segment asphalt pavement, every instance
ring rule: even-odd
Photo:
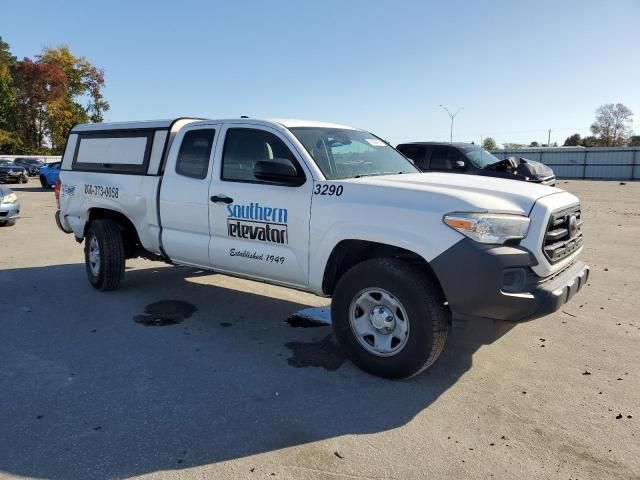
[[[22,203],[22,217],[15,226],[0,229],[0,478],[102,479],[141,476],[148,478],[285,478],[289,479],[540,478],[640,479],[640,294],[640,183],[561,181],[559,186],[581,196],[585,221],[586,245],[583,257],[593,267],[589,285],[558,313],[520,325],[500,322],[455,322],[443,357],[426,373],[406,381],[389,381],[363,373],[343,357],[328,326],[285,321],[303,308],[327,306],[328,300],[300,292],[186,268],[139,260],[129,261],[121,289],[105,293],[94,291],[85,277],[82,246],[56,228],[54,192],[41,190],[34,179],[14,188]]]

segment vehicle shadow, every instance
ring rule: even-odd
[[[291,293],[240,280],[221,281],[221,277],[189,268],[147,268],[127,271],[121,290],[105,293],[96,292],[87,284],[82,263],[0,271],[0,288],[29,293],[2,308],[0,347],[0,472],[22,476],[61,479],[111,478],[205,465],[344,435],[381,432],[404,425],[429,406],[471,368],[473,353],[507,332],[513,325],[495,321],[454,328],[443,357],[428,371],[410,380],[389,381],[363,373],[343,358],[338,349],[323,349],[325,356],[332,356],[332,367],[296,368],[288,363],[293,353],[285,344],[309,345],[312,357],[314,348],[332,342],[330,327],[292,328],[283,321],[297,310],[310,306],[261,293],[293,298]],[[176,316],[174,325],[147,326],[137,322],[146,311],[152,319]],[[197,308],[173,308],[172,302]]]
[[[55,189],[51,188],[44,188],[40,186],[34,187],[36,186],[27,186],[31,184],[7,184],[8,187],[17,192],[28,192],[32,193],[45,192],[53,193]]]

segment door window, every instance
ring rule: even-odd
[[[424,163],[425,157],[425,148],[421,146],[403,146],[400,150],[405,156],[412,160],[417,167],[422,168]]]
[[[176,163],[176,173],[181,175],[198,179],[204,179],[207,175],[212,147],[215,134],[215,130],[211,129],[199,129],[189,131],[184,135]]]
[[[290,149],[275,135],[264,130],[244,128],[232,128],[227,131],[222,160],[222,179],[228,181],[259,183],[269,183],[254,178],[254,167],[258,161],[267,161],[277,159],[288,159],[293,163],[299,176],[304,178],[303,171]]]
[[[435,148],[432,153],[430,165],[430,169],[435,170],[453,170],[455,167],[455,162],[459,160],[463,160],[460,154],[451,148]]]

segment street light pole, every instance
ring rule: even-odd
[[[441,107],[445,110],[450,117],[451,118],[450,131],[450,143],[452,143],[453,126],[455,117],[464,107],[459,108],[456,112],[452,114],[448,109],[447,107],[443,105],[438,105]]]

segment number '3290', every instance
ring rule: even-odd
[[[343,185],[323,184],[316,184],[313,191],[313,195],[334,196],[341,196],[343,192]]]

